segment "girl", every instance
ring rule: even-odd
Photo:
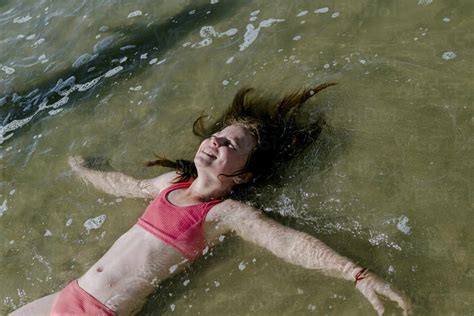
[[[193,131],[203,139],[195,155],[193,162],[181,160],[175,162],[162,158],[148,163],[149,167],[156,164],[177,169],[153,179],[141,180],[116,172],[103,172],[87,168],[83,159],[79,157],[69,157],[69,165],[79,176],[99,189],[116,196],[154,199],[134,226],[117,240],[98,262],[78,279],[73,281],[61,291],[39,299],[15,311],[12,315],[126,315],[138,312],[146,299],[160,282],[179,272],[211,247],[219,244],[221,235],[233,233],[266,249],[287,262],[343,278],[354,283],[357,289],[367,298],[379,315],[385,310],[377,295],[382,295],[398,303],[406,316],[410,309],[409,302],[382,280],[345,257],[341,256],[313,236],[290,229],[268,218],[260,211],[246,204],[227,197],[246,184],[254,184],[270,174],[278,164],[300,152],[305,146],[318,137],[323,124],[322,119],[304,128],[297,123],[295,115],[302,104],[313,95],[332,83],[288,95],[275,105],[249,96],[250,89],[240,90],[236,95],[231,106],[217,122],[206,128],[201,117],[194,122]]]

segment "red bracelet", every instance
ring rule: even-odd
[[[353,284],[357,285],[357,282],[362,280],[366,278],[367,276],[368,275],[363,275],[367,270],[367,268],[362,268],[355,276],[355,283]]]

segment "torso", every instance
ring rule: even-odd
[[[179,251],[138,225],[134,225],[131,229],[121,236],[97,263],[96,263],[78,280],[80,287],[111,309],[120,314],[133,314],[139,311],[143,305],[148,295],[152,293],[157,285],[165,279],[179,272],[190,263]],[[203,225],[206,242],[211,245],[219,244],[219,236],[228,232],[225,227],[220,226],[216,219],[216,215],[226,202],[213,206],[207,216]]]

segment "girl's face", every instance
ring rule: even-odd
[[[243,169],[251,153],[256,145],[256,138],[250,133],[248,129],[238,125],[230,125],[202,142],[195,156],[194,161],[198,171],[208,171],[217,176],[221,174],[229,175]]]

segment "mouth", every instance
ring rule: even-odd
[[[214,160],[215,159],[217,159],[217,156],[212,153],[208,150],[203,150],[202,153],[207,156]]]

